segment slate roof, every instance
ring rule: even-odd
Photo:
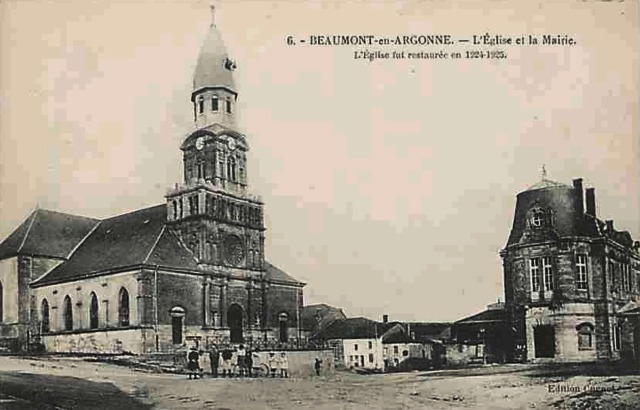
[[[569,185],[554,181],[546,179],[542,179],[542,180],[534,184],[527,188],[527,191],[535,190],[539,189],[548,188],[560,187],[561,188],[570,188],[570,186]]]
[[[503,309],[487,309],[481,312],[462,319],[455,322],[454,325],[458,325],[486,323],[495,323],[506,322],[506,311]]]
[[[36,208],[27,219],[0,244],[0,260],[19,255],[33,255],[64,259],[68,258],[74,249],[95,227],[100,222],[96,219]]]
[[[315,338],[324,340],[337,339],[349,339],[378,338],[395,326],[399,324],[398,322],[381,323],[362,317],[335,320],[326,328],[320,331]]]
[[[225,87],[235,92],[235,86],[232,71],[225,67],[225,62],[228,58],[228,54],[220,33],[215,24],[211,24],[207,35],[200,51],[195,70],[193,81],[193,90],[196,91],[204,87]]]
[[[299,281],[295,279],[285,272],[279,268],[270,263],[269,261],[265,260],[265,278],[273,282],[285,283],[286,284],[304,285],[304,283]]]
[[[315,304],[313,305],[308,305],[303,307],[300,313],[303,328],[310,331],[315,332],[324,328],[335,320],[346,319],[346,317],[342,309],[325,304]]]
[[[79,278],[100,272],[144,264],[196,269],[197,265],[193,254],[182,245],[176,236],[165,227],[166,215],[166,205],[160,205],[139,210],[100,221],[96,228],[79,246],[68,261],[55,268],[38,281],[38,285],[54,283]]]

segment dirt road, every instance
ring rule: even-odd
[[[117,397],[116,393],[107,387],[111,384],[141,403],[159,409],[249,409],[313,409],[324,410],[347,409],[529,409],[551,408],[562,409],[640,409],[640,376],[574,376],[560,372],[546,372],[532,367],[512,365],[471,370],[375,375],[366,376],[347,373],[309,379],[214,379],[208,378],[190,381],[185,376],[165,374],[145,373],[118,366],[64,358],[18,358],[0,357],[0,372],[10,372],[14,375],[43,375],[78,378],[64,381],[74,387],[77,398],[75,404],[61,403],[60,408],[97,408],[90,403],[96,396],[85,397],[84,393],[94,389],[88,382],[99,383],[111,397]],[[0,394],[4,387],[0,376]]]

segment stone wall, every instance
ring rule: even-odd
[[[138,328],[129,328],[127,329],[117,329],[93,331],[81,331],[44,335],[42,340],[47,352],[64,353],[97,354],[120,354],[127,353],[140,354],[152,351],[152,347],[154,338],[152,329]]]

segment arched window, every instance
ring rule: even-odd
[[[202,114],[204,110],[204,101],[203,96],[199,96],[198,99],[198,110],[199,114]]]
[[[129,295],[127,290],[123,287],[120,291],[119,295],[118,316],[119,317],[118,322],[119,326],[129,326],[130,322],[129,317]]]
[[[230,156],[228,160],[227,169],[227,178],[231,181],[235,182],[236,180],[236,161],[234,157]]]
[[[279,338],[280,342],[287,342],[288,340],[288,314],[283,312],[278,315],[279,323]]]
[[[46,333],[50,331],[49,305],[47,299],[43,299],[41,306],[41,329],[42,333]]]
[[[218,96],[213,95],[211,99],[211,110],[214,111],[218,111],[219,109],[219,100]]]
[[[579,350],[584,350],[593,349],[593,333],[594,327],[589,323],[582,323],[576,327],[578,335],[578,346]]]
[[[179,306],[175,306],[170,310],[170,314],[172,319],[172,340],[173,344],[182,344],[183,338],[183,321],[186,312],[183,308]]]
[[[64,299],[63,303],[63,307],[62,311],[63,315],[64,330],[68,331],[73,330],[73,318],[72,305],[71,298],[67,295]]]
[[[90,329],[97,329],[99,324],[98,313],[98,299],[95,293],[93,292],[92,291],[90,298],[91,298],[90,302],[89,317]]]

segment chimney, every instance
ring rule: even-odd
[[[383,314],[383,323],[388,323],[388,318],[389,320],[388,314]]]
[[[586,191],[586,213],[594,217],[597,217],[596,213],[595,194],[595,188],[587,188]]]
[[[584,213],[583,183],[583,179],[582,178],[578,178],[573,180],[573,186],[574,188],[577,192],[577,196],[578,200],[577,207],[580,213],[580,214]]]
[[[606,224],[607,232],[613,232],[614,230],[613,224],[614,224],[613,220],[605,220]]]

